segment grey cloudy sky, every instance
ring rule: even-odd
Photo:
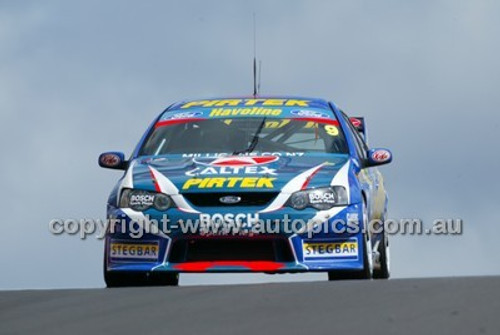
[[[350,114],[367,116],[371,145],[391,147],[395,157],[393,164],[382,168],[390,195],[390,213],[393,218],[416,217],[428,224],[437,217],[464,218],[465,232],[461,237],[397,236],[392,238],[393,276],[399,277],[500,274],[500,264],[497,245],[500,228],[498,214],[500,157],[498,153],[500,65],[500,4],[494,1],[477,0],[473,1],[208,1],[0,1],[0,148],[2,152],[1,183],[0,288],[93,287],[104,286],[101,276],[103,243],[92,238],[82,241],[75,237],[50,236],[47,223],[54,218],[104,217],[106,199],[120,173],[97,168],[97,155],[104,150],[120,150],[130,153],[151,120],[168,104],[185,98],[251,93],[252,12],[258,16],[258,53],[263,62],[262,93],[307,95],[330,98]],[[324,274],[304,275],[182,275],[182,284],[326,279]]]

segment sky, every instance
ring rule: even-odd
[[[349,114],[366,116],[370,145],[391,148],[394,156],[393,164],[379,168],[384,175],[390,199],[390,218],[420,218],[428,227],[435,218],[462,218],[465,226],[462,236],[392,236],[391,244],[393,278],[480,275],[500,275],[497,242],[500,226],[498,215],[500,157],[498,153],[500,65],[500,3],[493,1],[224,1],[0,1],[0,149],[3,154],[0,177],[1,230],[0,237],[0,289],[92,287],[103,287],[102,272],[103,242],[92,237],[82,241],[76,236],[52,236],[47,228],[50,220],[58,218],[104,218],[107,197],[121,173],[97,167],[97,156],[108,149],[130,153],[153,118],[172,102],[190,98],[230,95],[247,95],[252,92],[253,12],[257,14],[257,52],[262,64],[261,93],[295,95],[330,98]],[[326,280],[326,274],[274,275],[247,274],[181,275],[181,285],[240,283],[309,280]]]

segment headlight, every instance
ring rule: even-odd
[[[287,205],[295,209],[301,210],[307,207],[312,207],[319,210],[324,210],[329,209],[335,206],[345,206],[348,202],[346,189],[341,186],[333,186],[331,187],[310,189],[293,193],[288,200]]]
[[[136,211],[143,211],[148,209],[152,207],[160,211],[164,211],[173,206],[173,202],[169,196],[162,193],[153,192],[142,190],[128,189],[124,189],[121,194],[119,206],[122,208],[130,208]]]

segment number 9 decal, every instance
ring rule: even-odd
[[[327,134],[333,137],[339,135],[339,131],[337,127],[333,125],[325,125],[325,127],[324,128]]]

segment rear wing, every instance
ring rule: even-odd
[[[366,126],[364,117],[350,117],[349,119],[354,127],[359,133],[363,138],[365,141],[367,140],[366,135]]]

